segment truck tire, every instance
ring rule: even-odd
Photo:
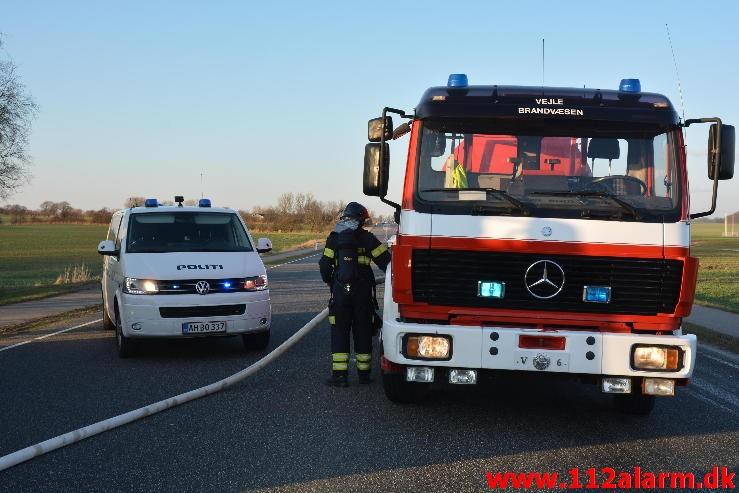
[[[250,350],[263,350],[268,346],[270,338],[270,330],[261,332],[245,334],[242,335],[243,342],[245,349]]]
[[[136,342],[129,338],[124,336],[122,330],[122,325],[119,314],[116,308],[115,317],[116,338],[118,354],[120,358],[127,358],[135,354],[136,346]]]
[[[418,401],[418,390],[415,384],[409,383],[405,381],[402,374],[398,373],[394,373],[382,372],[382,376],[383,388],[386,396],[391,402],[400,403],[414,403]]]
[[[617,410],[625,414],[640,416],[648,416],[653,410],[655,403],[655,396],[642,394],[640,390],[638,393],[614,395],[614,405]]]

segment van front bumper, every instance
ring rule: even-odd
[[[120,305],[122,329],[124,336],[133,338],[158,337],[193,337],[229,335],[268,331],[271,326],[271,308],[269,290],[264,291],[232,293],[219,293],[207,295],[138,295],[120,294]],[[221,332],[185,332],[183,328],[186,324],[222,322],[226,325]]]

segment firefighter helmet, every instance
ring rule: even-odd
[[[369,217],[367,209],[362,205],[356,202],[350,202],[346,207],[344,211],[341,216],[342,218],[346,217],[359,220],[361,224],[365,222]]]

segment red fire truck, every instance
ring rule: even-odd
[[[393,206],[399,227],[385,290],[381,361],[384,391],[391,401],[415,401],[421,390],[440,386],[477,384],[489,372],[567,373],[598,384],[626,413],[649,414],[656,396],[674,395],[676,386],[687,384],[695,366],[696,336],[682,332],[682,319],[691,312],[699,260],[690,256],[690,220],[714,213],[718,181],[734,176],[734,128],[715,118],[681,120],[669,100],[664,95],[642,92],[638,79],[623,79],[618,90],[488,85],[469,85],[465,74],[452,74],[447,85],[426,90],[412,115],[386,106],[381,117],[369,121],[364,166],[364,193]],[[708,177],[713,181],[713,203],[709,211],[690,214],[683,128],[696,123],[711,123],[708,142]],[[389,141],[410,133],[404,184],[400,204],[387,199]],[[390,113],[408,120],[394,129]]]

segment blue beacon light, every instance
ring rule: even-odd
[[[623,92],[636,93],[641,92],[641,85],[639,79],[631,78],[633,79],[622,79],[619,86],[619,91]]]
[[[468,86],[468,79],[466,74],[450,74],[448,80],[447,87],[452,87],[463,88]]]
[[[211,201],[208,199],[200,199],[199,202],[199,207],[211,207]]]
[[[148,198],[150,199],[146,199],[144,204],[146,208],[147,207],[158,207],[158,202],[156,198]]]

